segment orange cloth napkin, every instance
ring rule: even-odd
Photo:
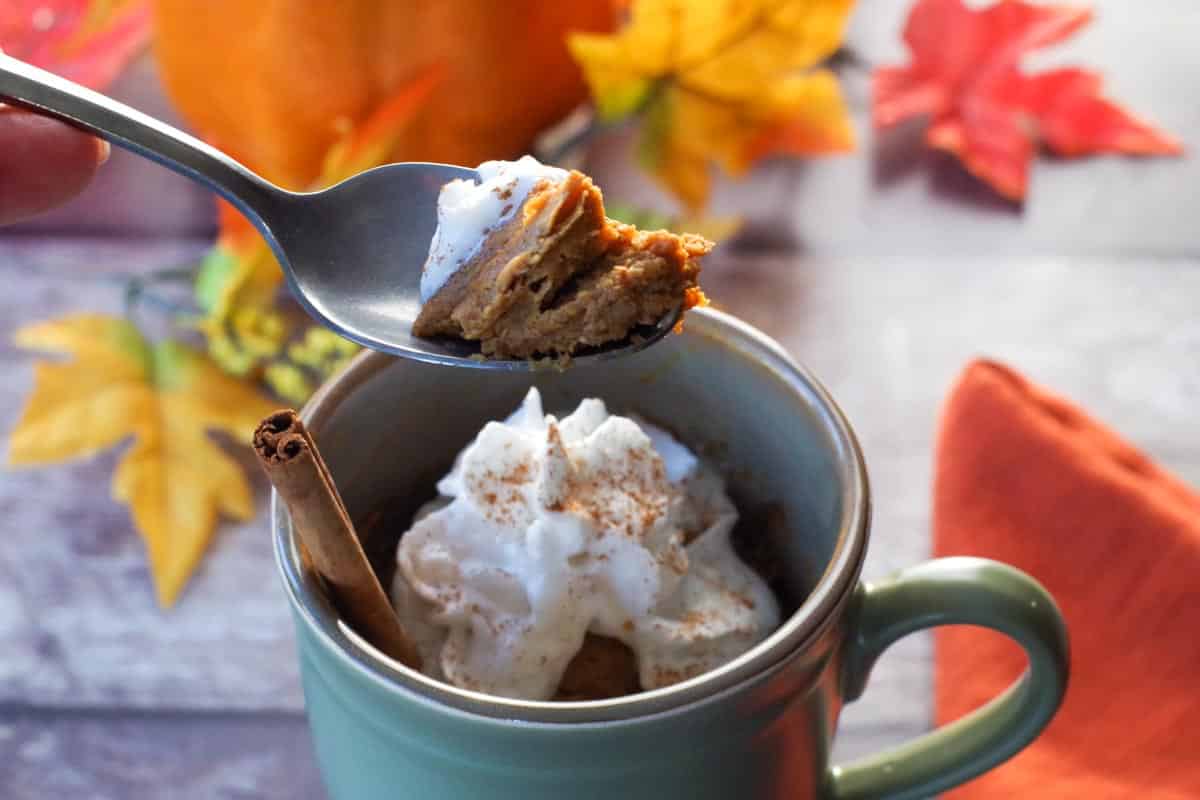
[[[1058,601],[1068,622],[1072,652],[1072,673],[1064,706],[1040,738],[1010,761],[947,796],[956,800],[1003,798],[1098,800],[1110,798],[1200,799],[1200,496],[1065,400],[1033,385],[1005,366],[980,360],[967,367],[945,406],[937,448],[933,518],[935,554],[984,556],[1010,563],[1040,580]],[[952,720],[998,694],[1025,666],[1020,650],[999,635],[963,627],[939,630],[936,640],[936,714],[939,724]],[[1181,440],[1200,447],[1199,429],[1177,431]]]

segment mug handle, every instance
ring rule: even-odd
[[[1068,678],[1069,652],[1065,622],[1052,597],[1031,577],[1007,565],[981,558],[954,557],[934,560],[900,572],[882,582],[860,586],[850,618],[849,637],[844,651],[842,691],[847,703],[860,697],[872,667],[885,648],[909,633],[941,625],[970,625],[987,627],[1008,635],[1025,649],[1029,663],[1023,675],[1000,696],[960,719],[877,756],[830,768],[828,794],[837,800],[926,798],[965,782],[1013,756],[1035,738],[1050,721],[1063,700]]]

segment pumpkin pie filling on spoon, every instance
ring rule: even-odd
[[[438,225],[421,280],[422,308],[412,328],[416,336],[449,336],[479,342],[483,357],[517,359],[540,357],[563,358],[635,335],[639,327],[655,325],[668,316],[706,302],[698,284],[700,260],[714,245],[698,235],[643,230],[606,218],[601,192],[587,175],[543,165],[528,155],[515,162],[490,161],[479,166],[480,183],[456,179],[442,188],[438,203]]]

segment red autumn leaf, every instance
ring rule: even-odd
[[[1018,0],[1003,0],[983,10],[971,10],[960,0],[917,0],[903,32],[913,58],[908,66],[878,68],[874,75],[874,123],[881,128],[920,115],[932,119],[925,137],[929,145],[955,154],[971,172],[1014,201],[1025,197],[1029,162],[1038,143],[1066,157],[1106,152],[1146,155],[1179,154],[1183,148],[1177,140],[1141,121],[1101,94],[1103,81],[1097,73],[1077,68],[1058,69],[1030,76],[1020,70],[1020,59],[1029,51],[1061,41],[1087,24],[1093,16],[1087,7],[1060,5],[1035,5]]]
[[[95,89],[101,89],[108,85],[132,58],[138,54],[150,39],[151,23],[149,4],[144,0],[1,0],[0,5],[0,51]]]

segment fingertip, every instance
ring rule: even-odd
[[[78,194],[88,185],[99,167],[108,159],[110,150],[108,144],[63,123],[19,109],[6,107],[0,110],[0,224],[7,224],[41,213],[64,203]]]

